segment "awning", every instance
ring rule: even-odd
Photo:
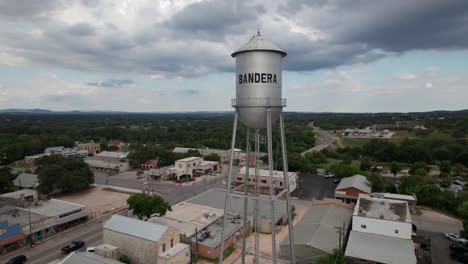
[[[77,213],[76,213],[59,219],[37,227],[32,229],[31,233],[33,233],[49,228],[69,222],[89,215],[93,212],[89,211],[82,211]],[[29,234],[29,230],[27,230],[23,233]]]
[[[12,237],[5,239],[1,241],[0,242],[0,246],[6,245],[17,241],[25,238],[27,236],[23,234],[19,234],[17,235],[16,235]]]

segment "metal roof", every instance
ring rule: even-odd
[[[351,257],[359,259],[368,260],[380,263],[397,264],[413,264],[417,263],[412,240],[365,233],[355,231],[351,231],[348,241],[345,253],[345,257]]]
[[[355,175],[350,177],[346,177],[342,178],[340,182],[336,188],[336,191],[348,188],[354,188],[362,191],[367,193],[371,193],[372,189],[371,187],[371,183],[369,182],[365,176],[358,174]]]
[[[278,47],[270,41],[265,39],[260,33],[259,29],[257,33],[257,34],[252,37],[247,43],[230,55],[233,57],[235,57],[240,53],[252,51],[271,51],[280,53],[284,58],[287,54],[287,53]]]
[[[341,227],[345,222],[346,228],[349,224],[352,216],[352,209],[342,207],[332,204],[322,204],[320,205],[313,205],[311,209],[306,212],[303,217],[294,227],[295,245],[307,245],[328,253],[332,253],[334,249],[338,247],[337,231],[334,227]],[[287,236],[281,241],[280,245],[289,245],[289,237]]]
[[[169,227],[165,226],[151,222],[144,221],[132,218],[119,215],[113,215],[111,219],[104,225],[104,229],[106,229],[118,232],[125,234],[154,242],[158,242],[159,240]]]
[[[73,252],[65,259],[61,262],[59,263],[64,264],[121,264],[122,262],[109,258],[104,257],[93,253],[85,252]]]
[[[198,195],[182,203],[189,203],[202,205],[220,209],[224,211],[224,204],[225,202],[226,190],[212,189],[208,191]],[[233,215],[242,214],[243,207],[244,203],[243,198],[235,196],[231,196],[228,200],[228,214]],[[286,211],[285,200],[276,200],[274,209],[275,223],[277,222],[285,215]],[[270,219],[271,217],[270,203],[265,200],[259,200],[260,214],[260,218]],[[248,198],[248,209],[247,213],[249,217],[253,217],[254,213],[254,200]],[[266,198],[267,196],[260,195]]]
[[[97,157],[108,158],[114,158],[123,159],[127,157],[129,153],[130,152],[116,152],[104,151],[96,155]]]
[[[34,188],[38,183],[38,176],[35,174],[26,173],[22,173],[16,177],[13,181],[14,186],[26,188]]]

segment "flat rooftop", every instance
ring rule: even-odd
[[[190,237],[195,234],[195,229],[201,230],[209,225],[219,218],[223,216],[224,210],[219,209],[207,206],[183,202],[172,206],[172,211],[168,211],[164,216],[160,217],[154,217],[149,220],[148,221],[172,227],[178,229],[188,237]]]
[[[207,227],[203,230],[198,232],[198,243],[213,248],[217,247],[221,242],[222,231],[223,227],[223,220],[219,219]],[[225,237],[227,238],[239,230],[242,226],[242,221],[241,219],[234,222],[228,221],[226,224]],[[208,235],[205,239],[201,239],[201,235],[206,232],[209,232],[209,237]],[[195,243],[195,236],[190,239]]]
[[[7,220],[10,225],[13,224],[18,224],[18,223],[22,226],[29,225],[29,214],[28,209],[19,208],[14,206],[7,205],[0,208],[0,218],[3,222],[3,220]],[[30,214],[31,218],[31,223],[35,223],[43,220],[48,218],[50,217],[40,214],[36,213],[32,211],[31,212]]]
[[[55,216],[59,216],[68,213],[78,210],[79,210],[85,207],[84,205],[74,203],[60,200],[56,199],[51,199],[49,200],[44,202],[40,202],[37,206],[33,204],[30,209],[31,211],[32,212],[43,215],[51,217]]]
[[[380,198],[360,196],[356,204],[353,215],[357,216],[380,219],[396,221],[405,222],[411,223],[411,218],[408,205],[406,201],[395,200]]]
[[[201,205],[219,209],[224,211],[225,200],[226,194],[226,190],[212,189],[183,202],[188,203]],[[235,215],[242,214],[244,202],[242,197],[231,196],[228,200],[228,217]],[[275,201],[274,215],[275,217],[275,223],[277,222],[285,215],[286,211],[285,201],[280,199]],[[266,219],[270,219],[271,217],[270,203],[265,200],[259,200],[260,213],[260,217]],[[255,201],[252,199],[248,199],[248,207],[247,214],[250,218],[254,216],[254,209]],[[261,197],[267,198],[268,196],[261,195]]]

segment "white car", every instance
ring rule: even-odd
[[[324,178],[331,178],[335,177],[335,175],[331,173],[327,173],[329,174],[324,175]]]
[[[461,237],[461,236],[451,233],[445,233],[445,238],[446,238],[455,242],[464,244],[468,244],[468,240]]]
[[[95,252],[95,247],[87,247],[86,251],[91,253]]]

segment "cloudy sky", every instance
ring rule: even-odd
[[[240,0],[236,1],[186,0],[0,0],[0,108],[41,108],[55,110],[108,110],[160,112],[165,111],[231,111],[230,99],[235,97],[234,61],[230,54],[249,40],[260,27],[263,36],[289,53],[284,59],[283,96],[288,99],[287,111],[319,112],[323,111],[360,112],[451,110],[468,108],[468,1],[459,0],[365,1],[289,0]]]

